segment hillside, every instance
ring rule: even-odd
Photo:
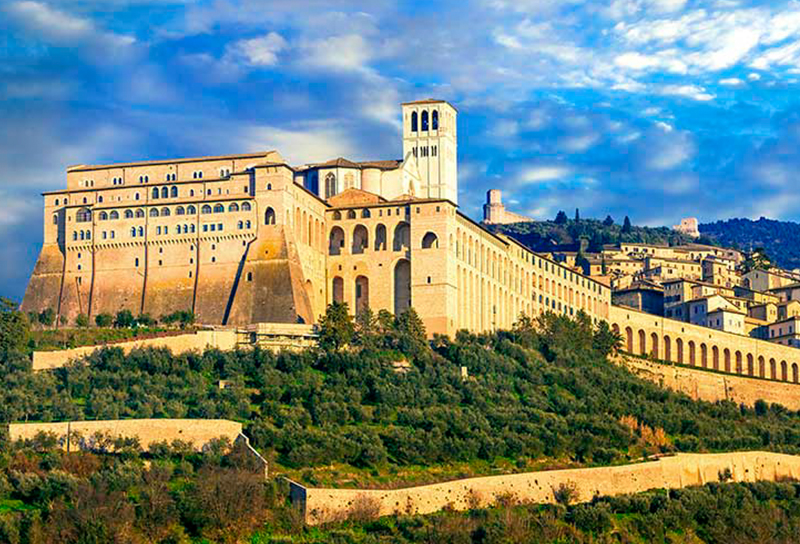
[[[780,407],[758,406],[752,410],[729,402],[701,403],[643,381],[608,360],[616,340],[605,325],[594,328],[585,316],[575,320],[548,315],[535,324],[523,322],[514,330],[482,335],[461,334],[454,340],[439,338],[429,345],[415,313],[359,320],[354,326],[342,312],[331,311],[323,324],[323,349],[276,355],[262,350],[173,355],[163,350],[142,350],[125,357],[118,348],[103,349],[82,363],[50,373],[31,373],[29,360],[16,350],[25,345],[24,335],[5,332],[2,347],[0,415],[3,421],[162,417],[228,418],[242,421],[253,443],[270,461],[271,475],[283,474],[312,485],[388,487],[475,475],[628,462],[657,452],[762,449],[800,454],[800,417]],[[128,443],[125,455],[55,453],[46,440],[25,445],[2,444],[0,463],[0,524],[13,524],[19,531],[37,524],[52,541],[71,542],[86,530],[105,531],[93,541],[160,541],[154,538],[111,538],[119,530],[138,535],[151,531],[177,543],[176,530],[193,538],[240,534],[266,526],[266,531],[300,531],[283,501],[285,490],[252,480],[233,455],[190,455],[180,445],[143,452]],[[562,511],[552,523],[560,532],[570,521]],[[409,372],[398,372],[392,361],[410,361]],[[5,320],[2,331],[11,331],[23,321]],[[223,491],[232,485],[244,489],[239,497]],[[406,542],[428,541],[412,530]],[[602,518],[598,531],[609,528],[606,514],[594,512]],[[109,500],[121,515],[107,516]],[[219,389],[218,380],[228,380],[232,387]],[[233,504],[225,509],[218,503],[224,498]],[[155,510],[157,504],[169,505],[161,514]],[[77,512],[75,504],[89,505]]]
[[[800,268],[800,223],[788,221],[778,221],[762,217],[756,221],[739,218],[699,225],[699,229],[703,235],[712,238],[722,245],[749,251],[761,247],[765,249],[767,254],[779,267],[789,269]]]
[[[489,225],[490,230],[507,234],[534,251],[547,252],[556,250],[569,251],[577,251],[581,240],[583,240],[583,252],[600,252],[604,244],[616,244],[621,242],[676,245],[698,241],[666,227],[641,227],[632,225],[628,228],[621,224],[593,219],[580,219],[579,221],[562,219],[563,222],[549,221],[535,221],[503,225]],[[701,240],[706,244],[710,240]]]

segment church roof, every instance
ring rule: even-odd
[[[350,168],[354,169],[375,168],[385,170],[390,170],[397,169],[403,162],[399,160],[383,160],[355,162],[341,157],[324,162],[308,164],[296,167],[295,170],[302,171],[319,168]]]
[[[276,158],[282,160],[282,158],[276,150],[266,151],[253,153],[195,157],[140,161],[106,164],[87,165],[81,164],[68,167],[66,171],[71,172],[113,168],[129,167],[146,166],[164,164],[175,164],[205,161],[226,160],[255,158],[274,159]]]

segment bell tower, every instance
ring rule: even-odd
[[[426,99],[402,104],[403,128],[403,158],[407,158],[410,154],[415,157],[420,175],[420,194],[415,196],[422,198],[444,198],[458,204],[457,161],[457,110],[447,102],[442,100]]]

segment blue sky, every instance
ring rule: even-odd
[[[479,219],[486,189],[501,187],[509,209],[541,219],[579,207],[583,216],[630,216],[635,224],[670,225],[688,214],[706,221],[737,216],[800,219],[796,177],[800,171],[800,2],[657,0],[447,0],[439,2],[322,0],[25,0],[0,0],[0,200],[5,204],[0,219],[0,293],[20,299],[40,246],[42,222],[40,192],[64,187],[66,165],[277,149],[296,164],[342,156],[357,160],[400,158],[399,102],[428,97],[447,98],[459,108],[460,203],[465,212]]]

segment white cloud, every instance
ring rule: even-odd
[[[737,86],[741,85],[745,82],[744,81],[738,78],[726,78],[719,80],[719,84],[727,86]]]
[[[535,166],[524,169],[520,174],[519,179],[521,183],[537,183],[557,180],[565,177],[571,174],[571,169],[563,166]]]
[[[225,59],[231,62],[241,61],[251,66],[261,67],[277,65],[278,59],[278,54],[286,48],[287,44],[281,35],[275,32],[271,32],[261,37],[240,40],[229,45],[226,49]]]
[[[363,36],[356,34],[334,36],[308,42],[303,45],[303,61],[307,64],[321,69],[341,71],[356,71],[365,69],[372,56],[373,46],[369,44]]]
[[[94,23],[90,20],[77,17],[50,7],[46,4],[29,0],[9,4],[4,10],[9,16],[31,36],[57,46],[76,47],[94,46],[105,49],[106,54],[132,46],[137,41],[133,37],[104,31],[95,27]]]
[[[274,149],[280,152],[283,157],[292,164],[302,164],[316,162],[321,162],[338,157],[344,157],[356,160],[361,158],[357,148],[350,139],[346,131],[335,128],[333,121],[316,121],[308,123],[301,123],[289,129],[270,126],[254,126],[244,130],[241,137],[239,146],[245,151],[255,151],[267,149]]]
[[[706,91],[702,86],[688,85],[665,85],[657,89],[660,94],[681,96],[693,99],[699,101],[707,101],[712,100],[714,96]]]

